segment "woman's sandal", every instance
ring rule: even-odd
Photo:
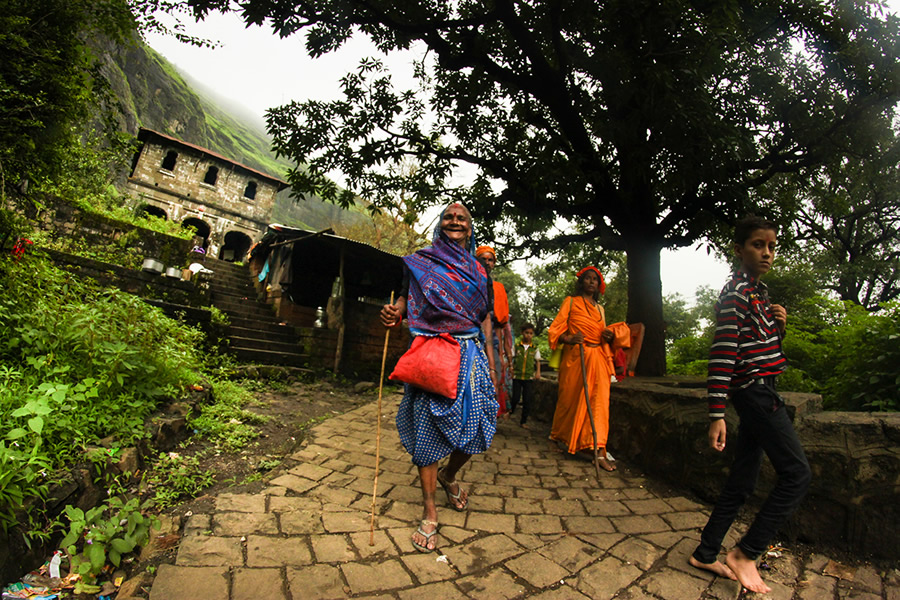
[[[436,546],[433,548],[429,548],[428,545],[431,540],[438,532],[438,523],[434,521],[423,519],[420,524],[416,532],[425,538],[425,543],[424,545],[417,543],[415,539],[411,537],[411,541],[414,547],[420,552],[431,552],[435,550]],[[422,528],[427,526],[434,526],[434,530],[427,534]]]
[[[455,481],[451,483],[446,482],[441,475],[443,471],[443,468],[439,468],[437,474],[437,480],[444,490],[447,495],[448,500],[452,508],[458,512],[462,512],[466,510],[468,503],[468,498],[467,496],[463,502],[462,497],[463,489],[459,483]],[[453,494],[451,491],[451,487],[455,482],[457,486],[457,493]],[[462,506],[457,505],[461,502]]]

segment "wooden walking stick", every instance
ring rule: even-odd
[[[589,396],[584,350],[583,342],[578,344],[580,354],[581,366],[585,401],[593,438],[594,464],[597,478],[600,482],[600,473],[599,458],[596,428]]]
[[[382,395],[384,374],[389,338],[391,327],[386,329],[379,382],[377,409],[376,444],[375,471],[373,487],[372,512],[371,517],[369,546],[374,546],[375,509],[376,507],[377,487],[379,470],[380,454],[381,421],[382,415]],[[393,305],[394,301],[394,293],[392,290],[390,298],[390,304]]]

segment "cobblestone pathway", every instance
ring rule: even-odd
[[[150,600],[294,600],[342,598],[386,598],[410,600],[539,598],[543,600],[619,598],[681,600],[738,598],[739,586],[686,565],[709,508],[677,494],[654,493],[644,478],[619,461],[619,470],[596,481],[592,464],[550,450],[544,430],[526,431],[507,421],[502,421],[491,450],[473,459],[460,476],[470,490],[469,509],[464,514],[451,510],[439,488],[439,552],[422,554],[408,540],[421,516],[421,496],[414,469],[399,442],[393,422],[399,396],[385,402],[374,546],[370,544],[370,518],[374,470],[376,403],[331,419],[312,430],[306,446],[291,457],[266,490],[255,495],[219,495],[212,514],[192,514],[187,522],[175,565],[161,565],[153,583]],[[787,549],[763,575],[774,591],[765,597],[781,600],[900,600],[900,573],[895,569],[883,575],[870,566],[844,566],[824,555],[813,555],[802,561]]]

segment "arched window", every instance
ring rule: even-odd
[[[251,200],[255,199],[257,191],[257,182],[253,181],[249,181],[243,193],[244,197]]]
[[[210,166],[208,169],[204,178],[204,183],[211,185],[215,185],[217,180],[219,169],[214,166]]]
[[[166,170],[173,171],[175,167],[178,155],[177,151],[171,150],[167,152],[167,153],[161,165],[161,168]]]
[[[186,228],[190,227],[196,231],[196,235],[204,239],[204,247],[205,247],[211,232],[211,226],[199,218],[193,217],[187,217],[182,222],[182,226]]]
[[[162,208],[151,205],[145,204],[139,208],[139,215],[144,215],[157,217],[167,221],[168,215]]]

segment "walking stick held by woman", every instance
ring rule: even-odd
[[[370,535],[369,546],[375,546],[374,538],[375,516],[378,476],[379,472],[380,452],[381,423],[382,413],[382,395],[385,367],[390,331],[391,327],[387,327],[385,335],[385,339],[381,364],[381,372],[379,382],[377,409],[376,444],[375,469],[373,488],[372,510],[370,528]],[[392,290],[390,298],[390,304],[394,303],[394,293]]]
[[[583,342],[578,344],[580,354],[581,366],[585,401],[593,438],[593,442],[594,464],[597,478],[600,482],[600,474],[599,457],[596,428],[589,396],[589,391],[587,379],[585,358]]]

